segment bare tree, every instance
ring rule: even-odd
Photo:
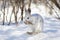
[[[24,0],[21,0],[21,21],[23,21],[23,17],[24,5]]]
[[[7,4],[7,10],[6,21],[8,22],[7,16],[8,18],[7,14],[8,16],[9,12],[10,0],[6,0],[8,1]]]
[[[13,13],[15,18],[15,23],[17,24],[18,23],[17,19],[17,15],[19,8],[18,1],[17,0],[11,1],[13,0],[10,0],[11,3],[13,8],[12,11],[10,18],[9,25],[11,22],[11,18]]]
[[[57,1],[59,0],[50,0],[54,3],[55,3],[55,4],[60,10],[60,7]]]
[[[10,16],[10,19],[8,25],[11,23],[11,18],[13,13],[13,9],[12,12]],[[12,0],[9,0],[12,7],[13,7],[13,5]]]
[[[6,2],[7,1],[3,0],[3,10],[4,8],[3,17],[3,24],[4,26],[5,18],[5,10]]]

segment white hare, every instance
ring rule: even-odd
[[[44,25],[43,20],[42,16],[41,16],[38,14],[32,14],[32,16],[28,10],[25,10],[26,13],[25,14],[24,23],[29,26],[31,30],[28,32],[26,33],[32,34],[36,34],[43,31],[43,23]]]

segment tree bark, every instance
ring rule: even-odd
[[[21,0],[21,6],[22,4],[21,11],[21,21],[23,21],[23,17],[24,5],[24,0]]]
[[[3,24],[4,26],[5,18],[5,9],[6,1],[4,0],[3,1],[4,10],[3,15]]]
[[[57,4],[57,0],[51,0],[54,4],[55,2],[55,4],[60,10],[60,7],[58,3]]]

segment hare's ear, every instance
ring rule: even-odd
[[[28,7],[28,12],[31,13],[31,9],[29,8]]]

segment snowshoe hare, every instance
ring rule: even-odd
[[[25,10],[26,13],[25,14],[24,23],[29,26],[31,30],[28,32],[26,33],[31,34],[35,34],[39,33],[43,31],[43,19],[41,15],[37,14],[29,14],[31,13],[27,10]]]

